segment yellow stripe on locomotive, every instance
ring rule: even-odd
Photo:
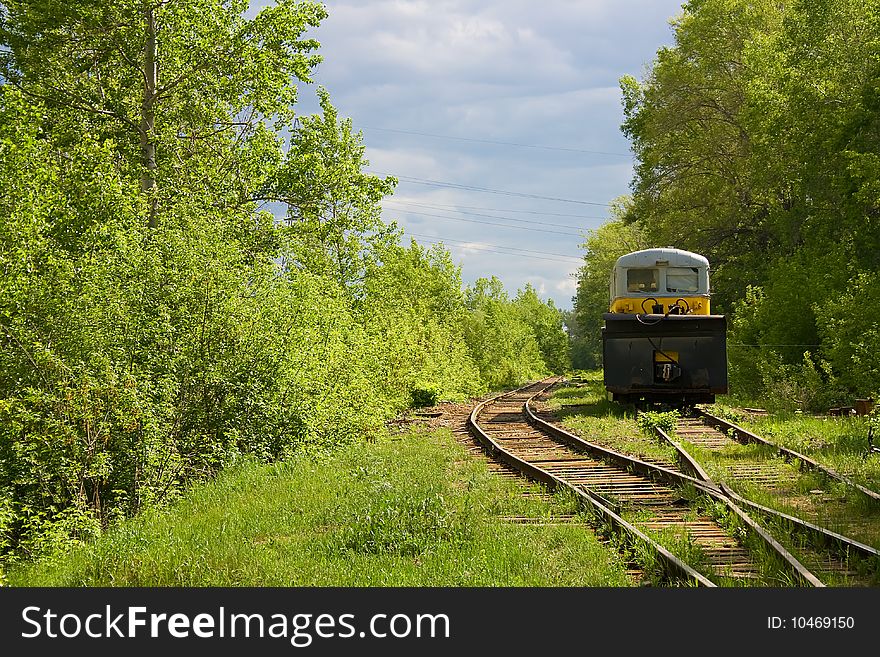
[[[710,315],[710,301],[708,296],[695,296],[683,295],[675,297],[621,297],[613,300],[610,307],[610,312],[615,313],[640,314],[665,314],[670,311],[675,314],[687,314]]]

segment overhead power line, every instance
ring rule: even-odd
[[[633,153],[607,152],[603,151],[564,147],[559,147],[493,140],[446,135],[406,130],[372,127],[360,125],[359,129],[380,131],[450,140],[517,147],[535,149],[600,155],[616,157],[622,157],[633,158]]]
[[[589,201],[547,196],[487,188],[456,183],[445,181],[439,181],[383,172],[373,171],[365,171],[378,176],[392,176],[409,183],[451,188],[457,189],[525,198],[529,198],[603,207],[607,207],[611,204]]]
[[[491,248],[503,249],[520,252],[556,256],[575,260],[579,262],[582,260],[580,257],[552,252],[548,252],[539,250],[525,249],[494,244],[487,244],[479,241],[479,245]],[[419,235],[415,233],[408,233],[413,236],[423,237],[459,243],[465,245],[473,245],[473,242],[441,237],[442,236],[433,236]]]
[[[569,259],[580,263],[582,258],[557,253],[526,249],[522,249],[492,244],[475,244],[471,242],[435,236],[423,235],[406,231],[406,233],[412,237],[429,240],[435,240],[431,243],[438,244],[444,244],[448,242],[459,244],[478,250],[483,250],[490,251],[506,255],[514,255],[524,257],[539,257],[537,256],[527,256],[521,254],[539,254],[549,256],[559,256],[559,258],[553,257],[542,257],[538,259],[548,260],[570,264]],[[504,249],[505,251],[497,250],[495,249]],[[506,252],[506,251],[513,251],[514,253]],[[559,259],[564,258],[568,260]]]
[[[511,229],[525,230],[535,232],[555,234],[578,237],[584,237],[579,233],[547,229],[533,228],[526,226],[511,225],[502,223],[485,221],[463,217],[456,217],[452,216],[418,212],[410,210],[404,210],[407,214],[460,221],[470,223],[495,226]]]
[[[479,210],[510,213],[525,214],[532,214],[545,216],[564,217],[587,219],[594,219],[605,220],[608,216],[587,215],[564,213],[547,212],[539,210],[520,210],[505,208],[495,208],[480,206],[468,206],[456,204],[422,204],[426,207],[430,207],[438,209],[443,208],[460,208],[470,210]],[[401,203],[411,203],[408,201],[394,201]],[[390,197],[392,201],[394,197]]]
[[[459,214],[496,219],[542,226],[547,226],[565,228],[569,228],[575,230],[585,230],[580,226],[576,226],[568,224],[558,224],[550,222],[544,222],[532,220],[526,220],[509,217],[480,213],[469,212],[462,210],[449,210],[436,206],[425,204],[395,201],[392,199],[384,202],[387,204],[393,204],[405,206],[422,207],[430,209],[437,209],[444,212],[455,212]]]

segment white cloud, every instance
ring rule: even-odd
[[[414,176],[428,178],[442,176],[448,165],[441,164],[429,151],[424,151],[404,149],[370,148],[368,153],[369,169],[378,172],[408,172]]]
[[[570,274],[566,278],[555,281],[554,288],[559,292],[569,293],[573,295],[577,289],[576,269],[568,273]]]
[[[332,0],[326,3],[330,17],[314,33],[325,59],[316,73],[316,81],[328,88],[342,115],[352,116],[355,126],[363,129],[370,169],[404,176],[540,196],[605,203],[627,192],[632,173],[628,144],[618,129],[622,119],[618,81],[623,74],[640,75],[659,47],[672,42],[667,20],[680,11],[680,0],[413,0]],[[511,293],[529,282],[564,308],[570,307],[578,262],[557,255],[581,256],[582,231],[598,226],[606,215],[607,206],[552,201],[402,181],[383,215],[395,219],[407,231],[445,240],[454,257],[460,260],[465,282],[496,273]],[[617,153],[612,155],[490,144],[486,140]],[[458,206],[458,210],[507,218],[499,220],[403,204]],[[514,222],[509,218],[577,226],[571,230]],[[303,89],[301,111],[314,111],[313,94]],[[477,248],[516,249],[507,255]],[[477,221],[509,224],[508,229]],[[429,137],[442,134],[462,140]]]

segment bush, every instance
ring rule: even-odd
[[[652,411],[640,412],[637,417],[637,423],[640,429],[647,433],[652,435],[655,429],[660,429],[669,434],[673,433],[676,427],[680,414],[677,410],[667,411],[668,412]]]
[[[796,410],[807,412],[821,412],[844,401],[848,395],[846,389],[841,386],[833,374],[829,362],[820,360],[817,364],[810,352],[804,352],[802,364],[797,365],[782,365],[777,362],[765,360],[758,364],[762,377],[768,407],[777,410],[792,412]]]
[[[411,401],[411,405],[416,408],[423,407],[428,407],[436,405],[439,399],[439,395],[437,389],[433,387],[422,387],[420,388],[413,388],[410,393]]]

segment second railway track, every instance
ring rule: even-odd
[[[880,510],[880,497],[876,492],[856,483],[808,457],[770,442],[730,422],[701,409],[695,409],[691,415],[678,419],[673,438],[661,429],[656,432],[679,453],[680,460],[694,476],[719,487],[737,503],[759,514],[767,521],[784,529],[780,534],[797,549],[799,558],[825,581],[840,585],[873,586],[877,584],[880,550],[866,543],[873,537],[869,532],[863,538],[866,516],[876,518]],[[846,513],[828,514],[827,504],[841,504],[840,500],[825,500],[814,494],[804,494],[800,489],[817,477],[825,483],[848,488],[860,501]],[[711,477],[692,453],[694,449],[713,457],[715,477]],[[788,507],[788,513],[750,500],[755,494],[772,501],[773,506]],[[686,449],[678,440],[692,447]],[[792,536],[801,539],[792,542]]]

